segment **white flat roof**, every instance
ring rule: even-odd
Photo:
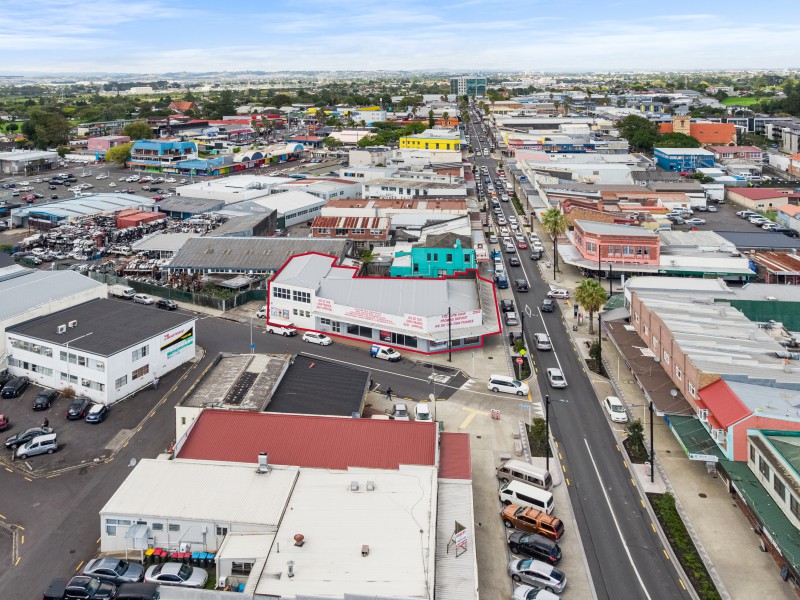
[[[437,470],[433,467],[402,467],[397,471],[351,469],[347,471],[331,471],[319,469],[302,469],[275,539],[281,551],[271,553],[254,590],[256,595],[277,596],[285,600],[307,595],[341,598],[347,593],[374,597],[431,598],[433,593]],[[306,537],[302,548],[295,545],[294,536],[299,533]],[[287,561],[294,562],[294,578],[287,577]],[[350,491],[351,482],[358,482],[358,491]],[[374,482],[374,491],[367,491],[367,481]],[[362,556],[363,546],[369,546],[368,556]]]
[[[276,536],[276,533],[261,533],[229,532],[225,537],[216,554],[217,563],[221,560],[234,560],[234,561],[263,558],[267,557],[269,553],[273,542]]]
[[[36,307],[93,290],[103,289],[103,294],[96,297],[104,297],[105,284],[93,280],[74,271],[57,271],[26,269],[16,265],[0,270],[0,322],[22,315]]]
[[[253,464],[210,461],[142,459],[101,510],[100,515],[130,515],[189,520],[252,524],[277,528],[300,470],[295,467],[273,466],[269,474],[259,474]]]
[[[180,232],[164,233],[158,232],[133,243],[131,247],[137,250],[172,251],[176,252],[190,239],[201,236],[201,234],[193,232]]]

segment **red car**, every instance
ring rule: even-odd
[[[0,431],[3,431],[7,429],[10,425],[10,423],[8,419],[5,415],[0,414]]]
[[[22,197],[22,200],[26,201],[32,201],[36,200],[36,196],[34,195],[27,195]]]
[[[165,197],[163,196],[154,196],[150,198],[157,201],[161,201],[165,199]]]
[[[518,247],[520,250],[524,250],[528,248],[528,247],[527,243],[523,241],[519,241],[518,243]]]

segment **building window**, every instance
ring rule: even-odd
[[[115,389],[119,390],[127,384],[127,375],[125,375],[115,380]]]
[[[168,532],[180,532],[180,525],[178,524],[169,524],[168,530],[170,531]]]
[[[669,365],[670,363],[670,356],[665,350],[663,353],[663,359],[665,363],[665,364]]]
[[[372,328],[357,325],[353,324],[347,324],[347,332],[348,334],[366,338],[372,338]]]
[[[796,518],[800,518],[800,505],[794,495],[790,495],[790,509],[792,513]]]
[[[113,525],[108,522],[107,521],[106,528],[106,534],[110,536],[116,536],[116,525]]]
[[[688,390],[690,394],[693,398],[696,398],[696,389],[692,383],[690,381],[688,384]]]
[[[652,340],[652,344],[655,351],[657,354],[659,347],[659,341],[657,337],[653,335]]]
[[[780,498],[781,502],[785,502],[786,489],[785,485],[781,479],[777,476],[773,478],[773,485],[776,495]]]
[[[272,287],[272,293],[273,297],[285,299],[290,299],[290,293],[288,289],[277,287]]]
[[[751,445],[750,444],[749,453],[749,460],[755,464],[756,460],[756,456],[755,447]]]
[[[680,381],[682,381],[682,376],[683,374],[681,370],[677,365],[675,368],[675,372],[676,378]]]
[[[767,481],[769,481],[770,475],[770,470],[767,462],[763,456],[759,456],[759,463],[758,467],[761,474]]]
[[[292,290],[293,301],[297,302],[310,303],[310,292],[305,292]]]
[[[149,352],[148,346],[144,346],[133,351],[132,352],[132,361],[136,361],[142,358],[147,356]]]
[[[634,317],[637,324],[638,323],[640,322],[640,318],[639,313],[634,313]]]
[[[227,535],[228,531],[228,527],[217,526],[216,529],[216,535],[219,536],[223,536]]]
[[[151,527],[153,531],[163,531],[164,527],[163,523],[157,523],[155,522],[151,524]]]
[[[253,566],[253,562],[232,562],[232,566],[231,575],[249,575],[251,572]]]
[[[149,365],[145,365],[137,369],[132,372],[131,380],[135,380],[142,377],[148,373],[149,373]]]
[[[647,324],[646,323],[643,327],[643,331],[645,336],[648,335],[649,331],[649,328]]]

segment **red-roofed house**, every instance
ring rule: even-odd
[[[787,188],[727,188],[726,195],[727,200],[737,203],[750,210],[769,211],[788,204],[792,190]]]
[[[746,383],[730,382],[720,379],[698,391],[697,402],[699,421],[729,460],[747,461],[747,430],[764,429],[783,431],[800,431],[800,415],[793,404],[800,394],[794,390]],[[785,410],[780,404],[786,404]]]
[[[668,133],[683,133],[691,136],[697,139],[703,146],[712,145],[735,145],[737,141],[736,130],[734,124],[728,123],[692,122],[690,116],[676,116],[671,123],[659,123],[659,132],[663,134]]]
[[[776,218],[776,222],[781,225],[795,230],[796,231],[800,232],[800,205],[788,204],[789,205],[782,206],[777,209]]]
[[[168,105],[168,109],[174,112],[183,113],[189,110],[196,110],[197,106],[195,102],[191,101],[175,100]]]
[[[469,434],[463,433],[441,433],[440,442],[440,458],[439,471],[438,475],[439,479],[458,479],[471,480],[471,456],[469,438]]]
[[[267,452],[270,464],[330,469],[346,469],[350,467],[385,469],[398,469],[400,465],[417,465],[434,466],[437,462],[438,425],[434,422],[400,422],[391,420],[330,417],[205,409],[175,446],[175,458],[232,462],[257,463],[259,452]]]

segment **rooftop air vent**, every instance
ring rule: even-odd
[[[260,474],[265,474],[270,472],[271,468],[268,462],[268,453],[260,452],[258,456],[258,467],[257,472]]]
[[[69,328],[73,328],[77,326],[78,323],[77,320],[72,320],[68,322],[68,326]]]
[[[58,334],[62,334],[66,333],[67,329],[67,325],[63,324],[57,326],[57,332]]]

